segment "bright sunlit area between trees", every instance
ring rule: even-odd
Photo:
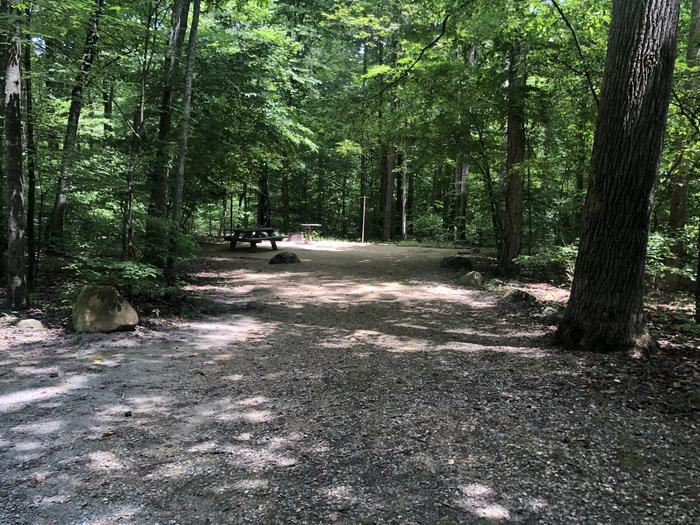
[[[504,524],[697,525],[700,514],[700,0],[0,0],[0,327],[0,525],[205,525],[400,525]]]

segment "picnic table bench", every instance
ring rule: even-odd
[[[274,228],[264,227],[253,227],[251,228],[241,228],[233,229],[231,235],[225,235],[222,237],[230,242],[230,248],[233,250],[239,242],[244,242],[249,243],[251,248],[256,248],[258,243],[266,241],[270,243],[273,250],[278,250],[276,242],[284,239],[284,236],[274,236]]]

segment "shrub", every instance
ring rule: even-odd
[[[440,216],[428,213],[430,214],[420,215],[414,218],[412,224],[415,238],[421,240],[429,240],[444,241],[447,237],[446,233],[443,228],[442,218]]]
[[[66,284],[61,287],[60,293],[64,303],[72,303],[83,286],[90,284],[114,286],[128,299],[136,304],[143,306],[170,302],[178,296],[180,292],[176,287],[167,286],[164,282],[162,270],[154,266],[145,263],[134,261],[124,261],[99,257],[91,257],[82,255],[74,258],[69,263],[64,265],[64,269],[72,274],[72,279]]]
[[[523,275],[530,278],[538,280],[560,283],[568,283],[572,281],[577,249],[577,245],[567,245],[563,246],[555,246],[543,248],[533,255],[522,255],[516,258],[515,262],[520,268]]]

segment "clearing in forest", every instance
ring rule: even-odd
[[[457,273],[440,268],[440,259],[454,251],[324,242],[293,249],[301,264],[269,266],[270,250],[232,252],[221,246],[193,264],[191,286],[200,315],[159,330],[140,328],[134,333],[76,338],[47,330],[20,342],[10,327],[2,333],[0,360],[0,523],[536,523],[697,523],[700,517],[697,493],[700,465],[697,453],[697,418],[685,387],[695,368],[686,356],[663,356],[649,362],[619,356],[568,353],[548,345],[547,330],[536,307],[508,305],[491,292],[465,289],[456,284]]]

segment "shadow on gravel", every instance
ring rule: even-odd
[[[615,357],[564,353],[544,346],[545,331],[531,314],[502,310],[491,295],[453,287],[446,276],[434,278],[410,270],[396,276],[371,279],[353,266],[337,275],[313,265],[271,270],[264,261],[209,260],[190,286],[204,317],[174,324],[168,331],[88,337],[58,344],[17,346],[3,352],[0,383],[0,523],[401,523],[692,523],[697,517],[696,423],[691,414],[671,413],[656,401],[655,386],[644,366]]]

